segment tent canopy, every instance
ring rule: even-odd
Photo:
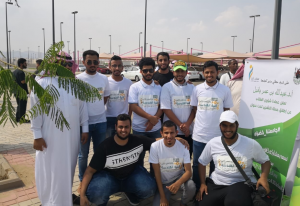
[[[197,56],[203,58],[208,59],[243,59],[248,58],[252,56],[253,55],[249,54],[240,53],[228,50],[220,50],[215,52],[209,53],[202,55]]]
[[[297,46],[285,48],[279,50],[279,56],[284,57],[296,58],[300,58],[300,45]],[[253,56],[271,56],[272,52],[271,51],[267,51],[269,52],[257,53]]]
[[[132,53],[130,54],[122,55],[121,58],[124,59],[140,59],[144,56],[143,53]],[[152,50],[151,55],[151,57],[154,58],[156,58],[157,52],[153,52]],[[146,57],[150,57],[150,51],[146,51]]]
[[[114,55],[112,54],[104,53],[100,53],[99,55],[99,59],[112,59],[110,58]]]
[[[191,63],[196,63],[205,62],[211,59],[203,59],[203,58],[191,55],[183,54],[170,54],[170,59],[175,60],[180,60]]]

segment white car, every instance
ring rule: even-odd
[[[189,80],[201,79],[202,77],[200,73],[199,74],[199,70],[198,72],[194,67],[189,67],[188,69],[187,76]]]
[[[86,68],[83,64],[79,64],[78,67],[79,67],[79,71],[82,72],[86,70]]]
[[[141,75],[140,70],[138,66],[131,66],[133,67],[128,67],[124,68],[124,71],[120,74],[124,77],[131,80],[135,80],[136,82],[142,79],[142,73]]]

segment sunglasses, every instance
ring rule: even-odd
[[[89,60],[87,61],[87,65],[89,65],[89,66],[93,64],[94,65],[98,65],[99,63],[99,61],[95,60],[91,61],[93,60]]]
[[[112,68],[117,68],[117,67],[121,69],[123,66],[124,65],[111,65]]]
[[[147,74],[149,71],[149,73],[153,73],[154,71],[153,67],[152,69],[145,69],[141,71],[145,74]]]
[[[67,66],[72,67],[73,65],[73,63],[71,62],[60,62],[61,65],[65,67]]]

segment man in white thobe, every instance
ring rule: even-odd
[[[85,103],[75,98],[75,96],[61,88],[58,87],[58,78],[44,77],[37,81],[44,88],[52,84],[58,91],[60,95],[56,105],[63,113],[63,114],[70,126],[69,131],[65,126],[63,131],[56,127],[55,121],[50,118],[51,117],[44,114],[32,119],[31,126],[34,136],[34,149],[36,149],[35,173],[35,177],[38,195],[43,206],[72,206],[72,185],[77,159],[79,151],[80,141],[84,142],[88,139],[88,115],[87,108]],[[31,96],[31,108],[39,101],[37,97],[32,91]],[[80,126],[82,126],[82,138],[80,139]]]

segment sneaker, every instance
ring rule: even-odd
[[[73,204],[78,205],[80,205],[80,196],[74,195],[76,194],[72,194],[72,196]]]
[[[139,201],[140,202],[138,198],[133,194],[132,193],[128,193],[124,192],[124,194],[126,198],[130,204],[130,205],[135,206],[139,205]]]

